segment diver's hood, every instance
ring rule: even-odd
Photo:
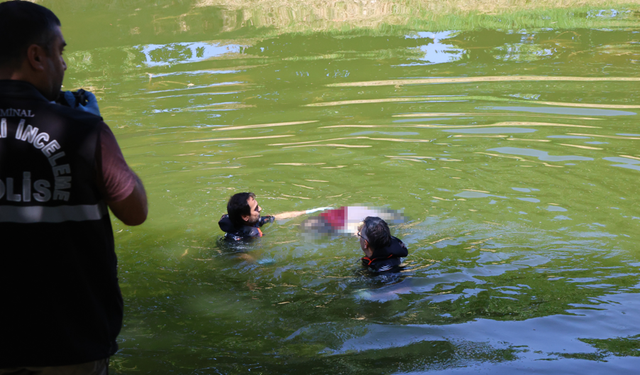
[[[380,250],[376,249],[372,254],[371,259],[383,259],[393,257],[404,257],[408,256],[408,250],[405,244],[399,239],[397,237],[391,236],[391,240],[390,244],[386,247]]]
[[[221,230],[227,233],[233,233],[238,231],[238,228],[233,224],[228,215],[229,214],[224,214],[221,218],[218,223]]]

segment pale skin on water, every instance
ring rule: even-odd
[[[262,208],[257,201],[257,200],[252,197],[250,197],[247,201],[250,207],[250,215],[243,215],[242,218],[248,225],[255,224],[260,219],[260,215]],[[305,211],[291,211],[273,215],[276,220],[280,220],[294,218],[303,215],[307,213],[306,209]],[[247,253],[243,253],[238,255],[239,258],[250,262],[255,262],[256,260],[254,257]]]
[[[257,201],[251,196],[247,201],[250,207],[250,215],[243,215],[242,219],[248,223],[246,224],[252,224],[256,223],[259,219],[262,208]],[[307,214],[306,210],[301,211],[294,211],[284,212],[279,214],[273,215],[275,218],[275,220],[281,220],[293,218]]]

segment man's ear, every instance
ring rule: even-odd
[[[363,250],[368,257],[371,257],[373,254],[373,252],[369,246],[367,241]]]
[[[249,220],[251,216],[249,215],[242,215],[241,217],[243,220],[248,222],[248,220]]]
[[[45,71],[45,62],[44,57],[46,56],[46,52],[43,47],[36,44],[31,44],[27,50],[27,60],[32,69],[39,71]]]

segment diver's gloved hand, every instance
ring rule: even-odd
[[[66,91],[63,94],[64,99],[70,107],[79,110],[93,114],[101,117],[98,104],[97,99],[93,93],[81,89],[76,92]]]
[[[259,222],[259,226],[261,226],[267,223],[271,223],[275,221],[275,216],[267,215],[269,216],[264,216],[260,217]]]

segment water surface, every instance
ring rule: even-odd
[[[202,1],[152,2],[73,2],[43,1],[61,16],[68,45],[65,89],[90,88],[99,96],[102,114],[116,134],[127,160],[143,179],[150,198],[150,219],[141,227],[129,228],[114,220],[121,286],[126,300],[125,325],[119,338],[120,350],[112,359],[112,373],[236,374],[256,371],[267,374],[390,373],[634,373],[638,366],[640,327],[637,187],[640,174],[639,141],[640,25],[634,12],[626,8],[564,11],[562,19],[532,12],[546,27],[513,24],[496,28],[474,28],[472,16],[456,20],[467,27],[432,28],[398,8],[344,2],[349,11],[284,5],[271,9]],[[221,243],[217,222],[231,193],[253,191],[267,214],[325,206],[366,205],[403,210],[409,221],[391,228],[410,248],[403,273],[375,278],[360,269],[358,240],[348,236],[312,240],[299,234],[300,217],[263,228],[265,236],[249,246],[229,247]]]

